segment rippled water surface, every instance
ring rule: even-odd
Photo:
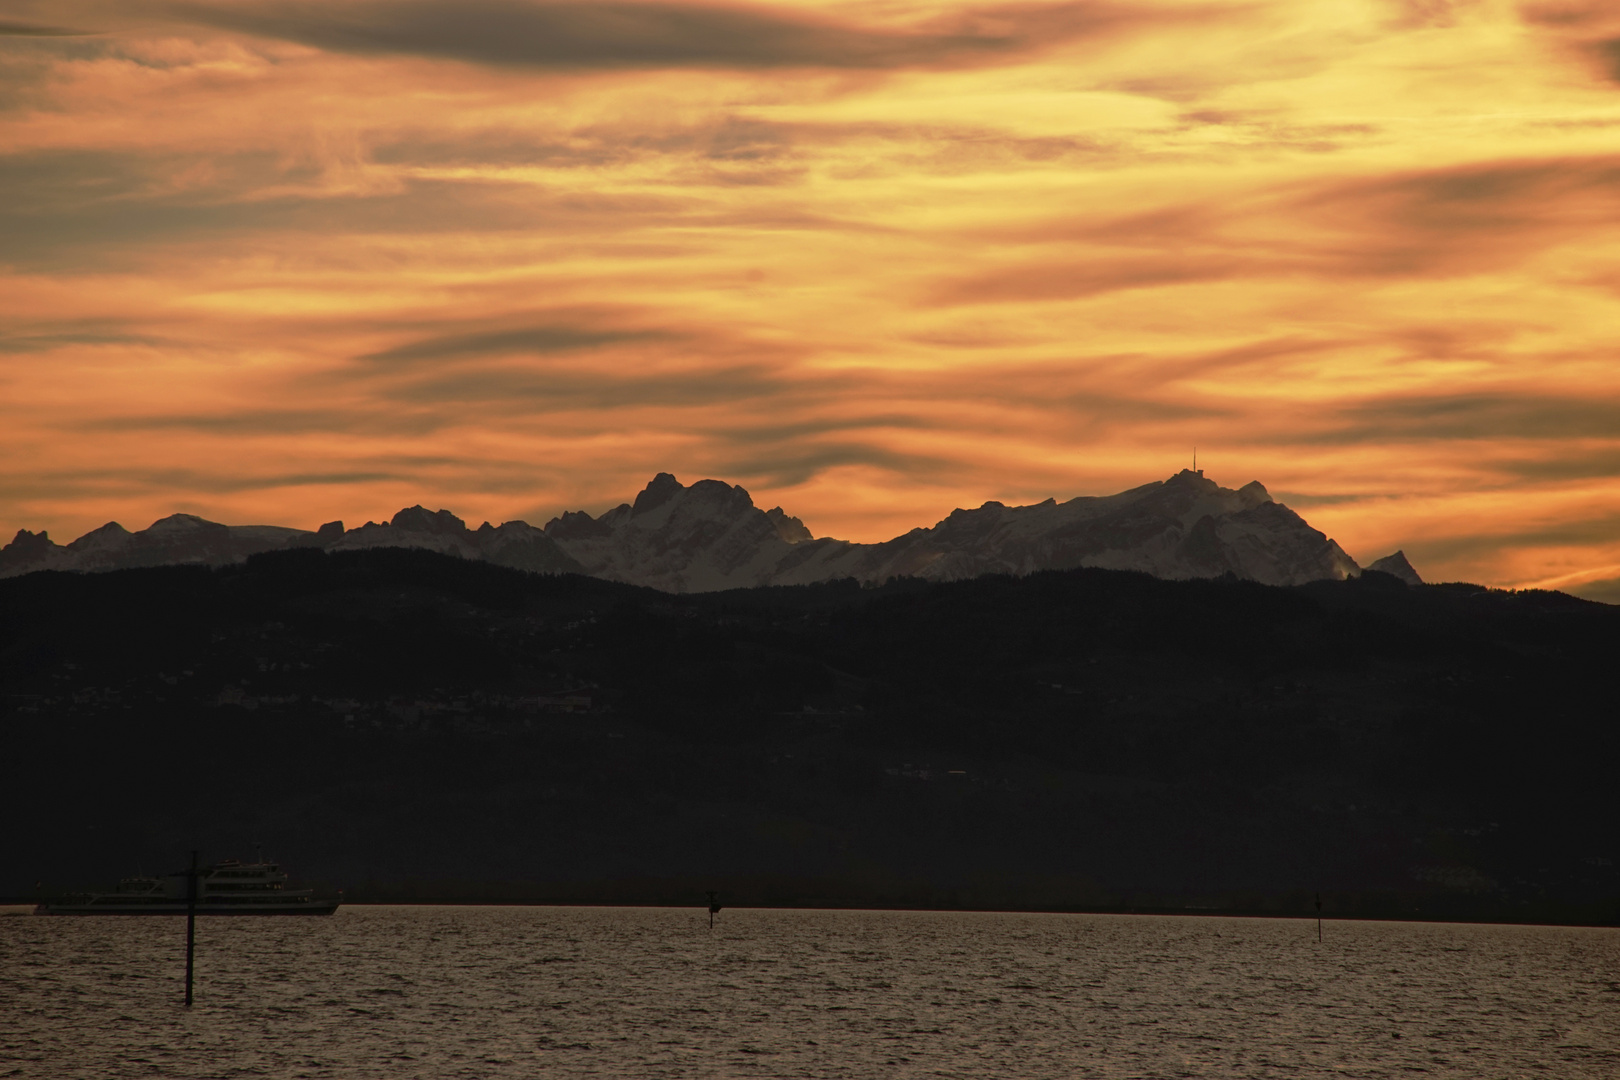
[[[1620,930],[1330,922],[1319,946],[1313,922],[1217,918],[726,909],[711,932],[703,910],[348,906],[329,918],[200,918],[196,1007],[182,1008],[184,918],[0,918],[0,1077],[506,1077],[551,1076],[676,1077],[1301,1077],[1305,1075],[1620,1078]]]

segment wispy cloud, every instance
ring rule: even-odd
[[[237,4],[181,3],[169,8],[177,16],[198,24],[298,42],[332,51],[362,54],[405,54],[519,68],[575,71],[662,68],[782,68],[885,69],[996,62],[1083,35],[1100,33],[1131,18],[1125,10],[1104,3],[1004,4],[926,21],[920,28],[893,29],[758,5],[554,0],[359,0],[343,4],[263,0]]]
[[[93,418],[79,423],[76,429],[88,433],[153,433],[178,432],[225,437],[310,435],[315,434],[356,436],[377,435],[425,437],[451,422],[440,413],[411,413],[395,409],[386,411],[285,409],[220,409],[207,413],[116,415]]]
[[[545,325],[436,336],[413,340],[382,350],[366,354],[363,359],[395,363],[428,360],[519,354],[529,355],[573,352],[624,342],[654,340],[669,336],[655,331],[592,329],[562,325]]]
[[[1445,394],[1383,395],[1332,411],[1323,430],[1313,435],[1292,434],[1290,440],[1306,439],[1328,443],[1533,439],[1620,439],[1620,401],[1574,396],[1559,396],[1519,393],[1479,393]]]
[[[0,19],[0,37],[62,37],[81,36],[87,32],[68,28],[27,23]]]

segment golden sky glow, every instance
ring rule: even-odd
[[[1620,566],[1620,6],[1487,0],[1134,0],[1118,3],[655,4],[480,0],[0,3],[0,529],[48,527],[59,543],[114,518],[133,530],[176,510],[237,524],[359,523],[417,502],[496,522],[614,505],[662,470],[744,484],[762,507],[781,504],[818,534],[876,541],[989,499],[1018,503],[1114,492],[1184,468],[1195,444],[1207,475],[1233,488],[1255,478],[1364,562],[1403,547],[1425,577],[1605,592]]]

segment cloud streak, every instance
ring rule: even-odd
[[[418,339],[365,355],[362,359],[396,364],[404,362],[512,354],[536,355],[575,352],[625,342],[656,340],[667,335],[651,331],[588,329],[564,325],[537,326],[446,335]]]
[[[63,27],[50,26],[7,20],[0,20],[0,37],[62,37],[81,36],[87,32]]]
[[[1123,13],[1102,3],[1008,4],[930,21],[936,28],[889,29],[754,5],[547,0],[361,0],[343,3],[262,2],[243,4],[177,4],[169,8],[176,16],[196,24],[298,42],[331,51],[370,55],[402,54],[524,69],[577,71],[672,68],[815,68],[878,70],[1001,62],[1051,44],[1107,30],[1127,20]]]

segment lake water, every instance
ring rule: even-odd
[[[1620,1077],[1620,930],[1329,921],[1318,945],[1314,921],[1227,918],[725,909],[711,932],[703,910],[502,907],[346,907],[330,918],[198,919],[197,1005],[182,1008],[184,918],[0,918],[0,1076],[51,1077],[1108,1077]]]

